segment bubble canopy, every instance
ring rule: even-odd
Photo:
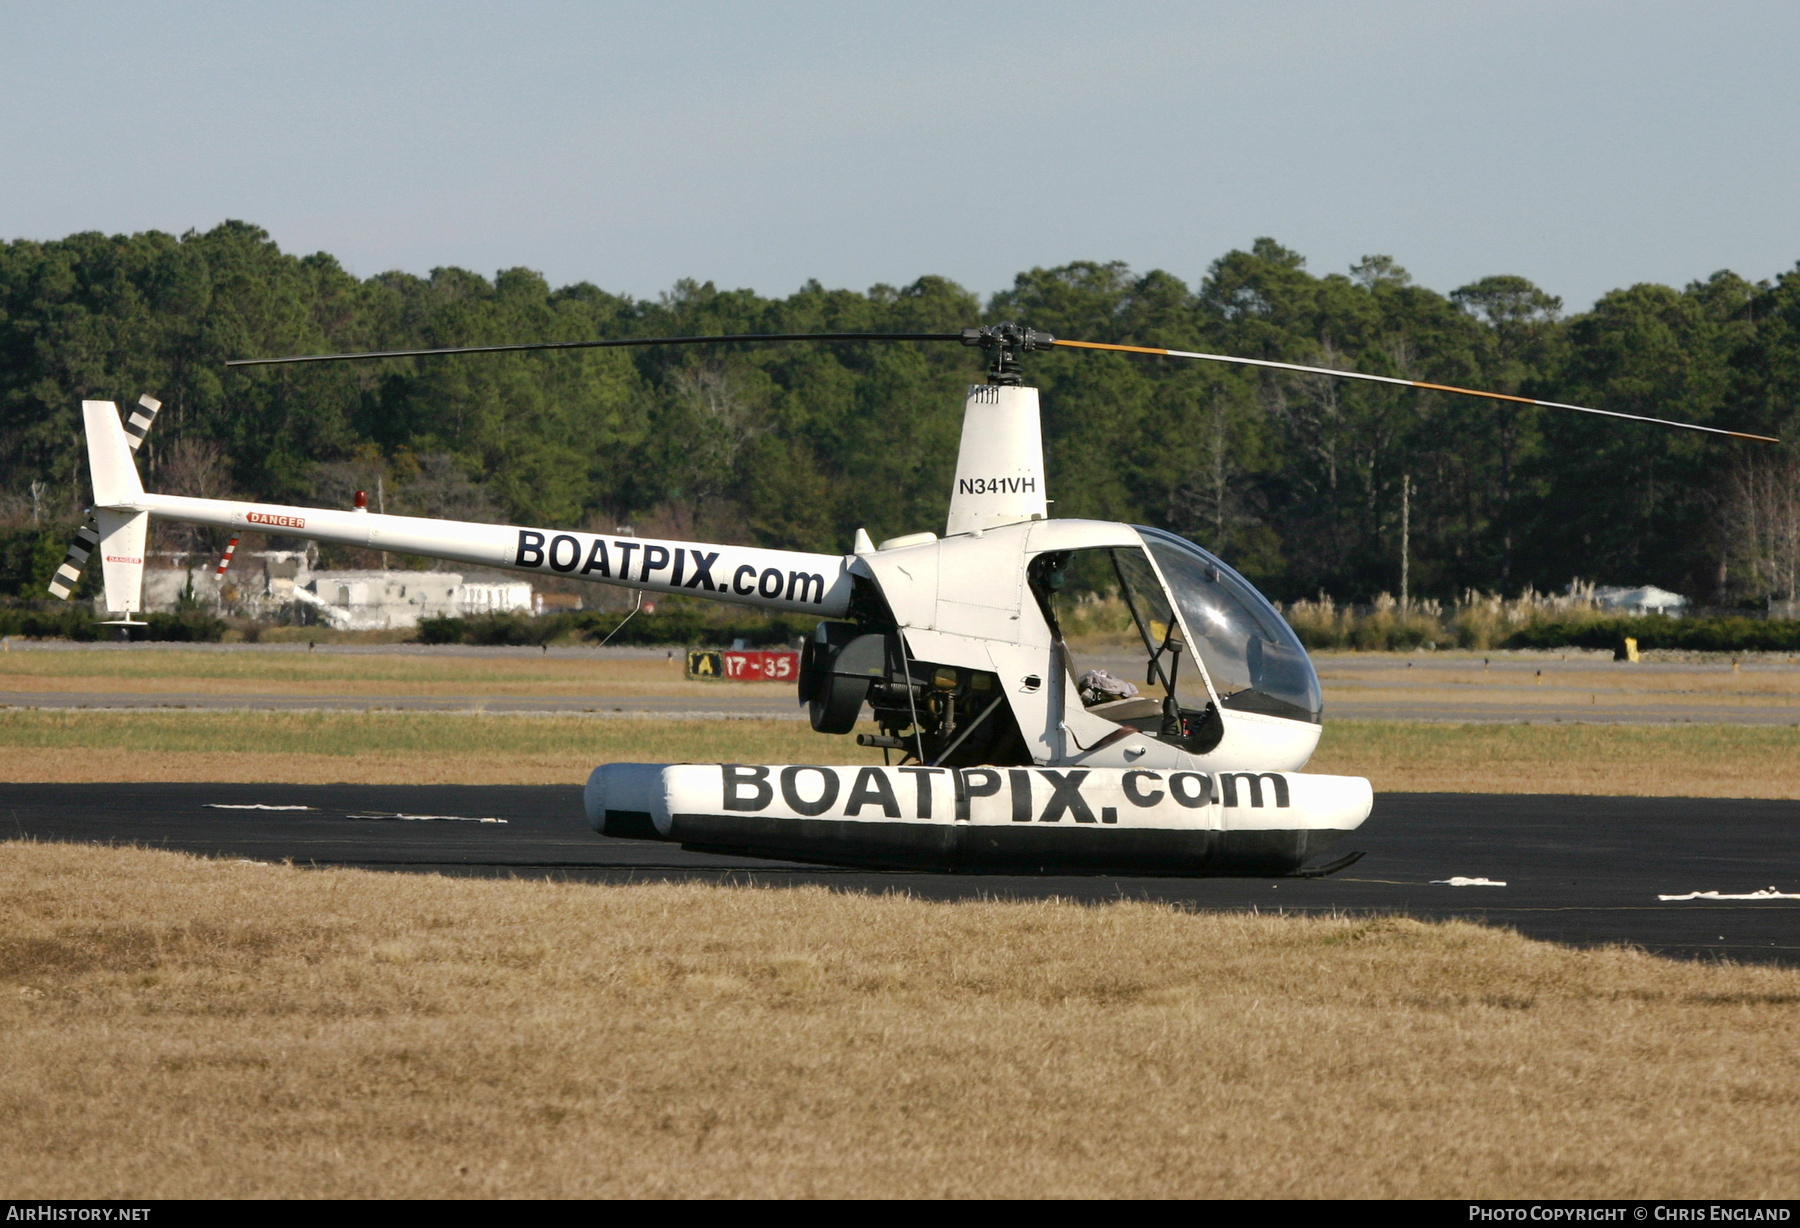
[[[1247,580],[1210,553],[1171,532],[1135,525],[1179,614],[1190,648],[1199,658],[1224,708],[1317,723],[1321,721],[1322,693],[1317,674],[1298,637],[1272,605]]]

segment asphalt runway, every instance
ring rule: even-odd
[[[763,885],[814,883],[845,890],[898,891],[933,899],[983,897],[1159,900],[1202,909],[1410,914],[1511,926],[1534,938],[1579,945],[1624,942],[1664,955],[1800,965],[1800,901],[1658,901],[1659,893],[1800,891],[1800,801],[1442,794],[1378,794],[1374,815],[1342,848],[1367,851],[1363,861],[1329,879],[1205,879],[935,874],[846,870],[684,851],[670,844],[602,838],[586,828],[578,786],[406,786],[190,784],[0,784],[0,835],[43,840],[136,844],[214,856],[396,871],[608,882],[688,880]],[[1505,887],[1433,885],[1456,876],[1503,881]]]

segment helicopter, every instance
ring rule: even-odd
[[[602,836],[675,841],[685,848],[827,864],[948,871],[1162,875],[1320,876],[1348,867],[1361,853],[1318,861],[1369,817],[1374,793],[1366,778],[1303,773],[1322,735],[1323,693],[1311,658],[1274,605],[1224,560],[1181,536],[1150,526],[1050,517],[1038,391],[1024,381],[1022,356],[1057,348],[1137,354],[1297,372],[1504,401],[1762,442],[1770,436],[1368,373],[1209,353],[1066,339],[1009,322],[946,333],[751,334],[472,346],[230,360],[233,367],[624,346],[805,342],[955,343],[987,352],[986,383],[969,387],[945,531],[913,533],[874,543],[862,528],[844,555],[370,513],[360,492],[351,510],[263,504],[147,493],[132,459],[160,405],[146,395],[123,421],[113,401],[82,402],[94,506],[50,588],[66,600],[93,550],[101,552],[105,608],[124,626],[142,606],[143,553],[150,516],[240,532],[262,532],[818,617],[801,655],[797,697],[819,734],[851,735],[867,710],[877,732],[857,734],[858,744],[883,749],[884,765],[611,763],[595,767],[583,793],[588,820]],[[1064,629],[1074,591],[1115,590],[1129,614],[1128,648],[1096,656],[1071,646]],[[1142,690],[1105,667],[1143,676]]]

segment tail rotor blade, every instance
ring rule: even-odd
[[[1276,361],[1162,348],[1067,340],[1058,338],[1050,343],[1055,347],[1142,354],[1288,371],[1426,390],[1569,411],[1765,443],[1781,443],[1778,438],[1720,428],[1507,394],[1332,368],[1325,368]]]
[[[49,594],[60,600],[68,600],[75,586],[79,581],[90,554],[97,547],[99,540],[97,521],[91,514],[84,525],[79,529],[64,558],[48,586]]]
[[[140,448],[147,433],[163,403],[147,394],[143,394],[127,416],[124,429],[130,448],[134,454]]]

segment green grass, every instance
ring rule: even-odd
[[[1566,754],[1634,759],[1651,754],[1738,756],[1743,754],[1800,755],[1800,725],[1748,725],[1687,723],[1660,725],[1587,724],[1572,722],[1464,722],[1335,720],[1326,722],[1318,753],[1324,755],[1411,754],[1434,757],[1455,754],[1493,755],[1521,751],[1541,752],[1555,748]]]
[[[830,738],[814,733],[804,721],[737,719],[692,721],[634,718],[545,717],[379,712],[90,711],[0,710],[0,747],[27,749],[131,750],[147,754],[236,752],[390,758],[416,756],[442,758],[529,755],[536,757],[585,756],[595,763],[614,760],[677,761],[880,761],[848,737]]]
[[[681,680],[681,661],[670,664],[659,658],[650,661],[528,656],[478,657],[414,654],[348,654],[283,651],[261,652],[204,652],[160,649],[150,650],[17,651],[0,655],[0,673],[33,678],[107,678],[194,680],[245,679],[274,685],[326,681],[537,683],[576,676],[601,681],[610,676],[644,674]]]
[[[1800,797],[1800,727],[1717,724],[1636,725],[1559,723],[1443,723],[1400,721],[1329,721],[1308,771],[1361,775],[1370,778],[1378,791],[1461,791],[1683,796]]]

